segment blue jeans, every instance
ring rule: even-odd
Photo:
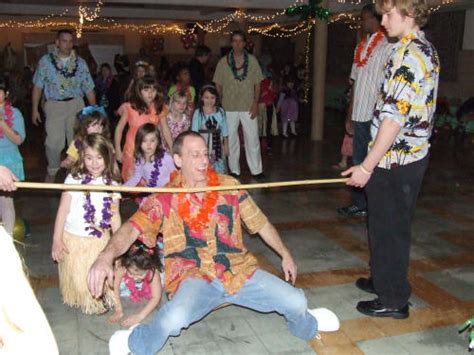
[[[137,326],[129,336],[129,347],[134,355],[145,355],[154,354],[164,346],[169,336],[178,336],[183,328],[187,328],[191,324],[200,320],[217,307],[225,303],[230,303],[266,313],[275,311],[284,316],[287,320],[289,331],[294,335],[305,340],[309,340],[317,334],[317,320],[307,312],[307,301],[302,290],[294,287],[268,272],[257,270],[253,275],[236,294],[232,295],[226,292],[220,280],[215,279],[210,283],[200,279],[192,278],[183,280],[173,298],[157,311],[150,323]]]
[[[352,160],[354,165],[358,165],[362,163],[366,157],[368,153],[368,145],[371,140],[371,136],[370,129],[372,121],[364,122],[357,122],[353,121],[353,128],[354,132],[353,141],[353,155]],[[363,188],[352,187],[352,204],[356,206],[361,209],[367,209],[367,199],[365,191]]]

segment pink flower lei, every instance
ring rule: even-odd
[[[154,275],[150,270],[146,275],[142,282],[142,286],[140,290],[136,287],[136,282],[126,271],[123,277],[124,282],[127,287],[131,293],[129,297],[131,301],[139,303],[143,299],[151,299],[151,290],[150,283]]]
[[[92,204],[90,191],[84,192],[85,196],[85,201],[83,205],[85,211],[84,216],[84,221],[90,225],[85,228],[89,231],[89,236],[94,236],[100,239],[103,235],[103,232],[111,228],[111,224],[112,214],[111,210],[112,200],[112,196],[110,193],[103,198],[103,202],[102,217],[98,227],[95,220],[95,214],[96,210],[93,204]],[[85,174],[82,179],[81,184],[89,184],[94,178],[89,174]],[[111,183],[110,179],[104,179],[107,186]]]
[[[8,127],[12,128],[13,124],[13,119],[14,117],[12,108],[11,103],[7,100],[6,99],[4,106],[4,111],[5,121],[8,126]],[[0,138],[3,138],[4,136],[4,132],[2,128],[0,128]]]

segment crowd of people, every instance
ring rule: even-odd
[[[324,308],[308,309],[304,291],[294,287],[297,275],[296,263],[274,227],[245,190],[212,191],[205,187],[239,185],[240,167],[240,145],[238,127],[242,126],[246,158],[252,176],[260,180],[263,174],[258,116],[263,107],[264,132],[270,134],[274,113],[281,115],[283,136],[297,135],[295,124],[299,115],[297,78],[285,75],[282,89],[276,91],[269,75],[264,76],[256,58],[246,50],[246,34],[239,30],[231,34],[231,50],[218,62],[212,81],[207,82],[203,67],[209,57],[209,47],[199,47],[190,65],[178,65],[173,72],[173,83],[163,90],[154,68],[143,62],[136,63],[133,77],[121,84],[117,81],[124,73],[113,78],[109,64],[102,64],[98,77],[94,81],[84,60],[73,52],[73,33],[63,29],[57,34],[56,50],[42,57],[33,76],[31,121],[37,125],[45,118],[47,169],[46,181],[54,181],[60,167],[68,170],[66,184],[202,188],[202,192],[138,196],[138,211],[122,224],[120,213],[120,193],[63,191],[54,225],[51,257],[58,263],[59,285],[64,303],[87,314],[101,314],[114,309],[110,320],[130,329],[115,332],[109,343],[111,354],[152,354],[161,349],[169,338],[223,304],[232,303],[263,312],[275,311],[284,316],[291,334],[308,341],[320,332],[339,330],[339,320],[333,312]],[[376,5],[366,5],[362,11],[363,28],[367,34],[356,49],[350,80],[352,87],[347,125],[348,135],[353,135],[353,166],[342,173],[354,189],[353,204],[338,211],[345,216],[368,216],[371,277],[357,280],[356,286],[378,296],[375,300],[358,302],[357,309],[366,315],[399,318],[409,317],[408,302],[410,287],[407,277],[411,222],[419,190],[427,167],[439,72],[439,61],[436,51],[420,29],[426,22],[428,13],[425,1],[377,0]],[[0,106],[3,110],[0,122],[0,163],[12,171],[0,168],[0,186],[7,191],[15,189],[13,180],[24,180],[22,158],[17,148],[25,138],[23,116],[8,101],[8,84],[0,80]],[[256,259],[242,241],[242,222],[250,233],[257,233],[280,257],[285,281],[260,269]],[[8,234],[12,233],[14,210],[12,196],[0,196],[2,217]],[[124,318],[121,300],[124,296],[134,302],[147,301],[139,312]],[[158,307],[150,323],[141,322]],[[67,140],[67,157],[61,161],[61,153]],[[169,301],[158,308],[164,291]],[[42,95],[45,99],[42,117],[39,107]]]

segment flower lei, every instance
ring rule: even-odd
[[[178,213],[181,218],[189,227],[193,231],[198,232],[202,231],[206,227],[207,227],[212,213],[217,203],[218,197],[218,191],[209,191],[204,194],[202,207],[194,217],[191,217],[190,212],[190,203],[185,193],[178,193]],[[219,181],[217,173],[209,167],[207,174],[208,180],[208,186],[219,186]],[[176,175],[176,172],[171,177],[172,180]]]
[[[239,81],[242,81],[246,79],[248,73],[249,61],[249,57],[248,53],[245,49],[244,52],[244,61],[241,67],[237,68],[236,66],[233,49],[232,51],[231,49],[227,55],[227,62],[230,67],[232,72],[235,79]],[[238,71],[242,69],[243,67],[243,73],[239,76]]]
[[[355,55],[354,62],[357,66],[358,67],[364,67],[368,62],[368,61],[371,56],[373,51],[383,39],[385,35],[382,31],[378,31],[375,35],[373,40],[370,44],[367,49],[366,56],[363,58],[361,58],[363,49],[364,48],[367,41],[367,37],[366,37],[361,41],[357,47]]]
[[[85,195],[85,201],[83,207],[85,211],[84,218],[85,222],[89,224],[86,228],[89,232],[89,236],[94,236],[100,239],[104,233],[102,232],[111,228],[112,211],[111,213],[112,198],[110,194],[103,198],[103,202],[102,217],[98,227],[96,224],[95,215],[96,210],[91,201],[91,195],[89,191],[88,191],[84,193]],[[88,184],[94,179],[90,174],[86,174],[83,178],[81,184]],[[107,186],[110,184],[110,180],[107,178],[105,182]]]
[[[150,282],[154,273],[148,272],[144,280],[141,282],[142,286],[140,290],[136,287],[136,281],[126,272],[123,278],[125,284],[130,291],[130,297],[129,295],[130,300],[137,303],[141,301],[141,299],[151,299],[151,291]]]
[[[7,99],[4,104],[4,114],[5,118],[4,119],[7,125],[7,126],[11,128],[13,125],[13,121],[14,117],[12,108],[11,104]],[[4,136],[4,132],[2,128],[0,128],[0,138],[3,138]]]
[[[164,151],[162,150],[157,154],[156,153],[155,157],[153,165],[153,170],[150,175],[150,179],[147,184],[148,187],[156,187],[157,185],[158,179],[160,175],[160,169],[162,166],[162,160],[164,156]]]
[[[57,55],[54,51],[49,54],[51,62],[55,68],[57,72],[66,78],[70,78],[74,77],[77,71],[78,67],[78,57],[74,55],[74,61],[72,66],[68,67],[62,66],[60,67],[57,60]]]

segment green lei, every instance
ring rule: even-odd
[[[237,68],[235,62],[235,60],[233,50],[230,50],[227,56],[227,62],[230,67],[234,77],[237,80],[242,81],[246,79],[248,73],[249,61],[249,57],[248,53],[245,49],[244,52],[244,62],[242,67],[241,68]],[[241,73],[239,76],[238,71],[242,69],[243,69],[242,75]]]
[[[68,67],[64,66],[59,67],[58,60],[56,52],[51,52],[50,55],[50,59],[57,72],[67,79],[74,77],[77,71],[78,67],[78,57],[74,55],[74,58],[73,65]]]

